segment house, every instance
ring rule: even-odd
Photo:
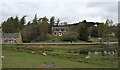
[[[80,24],[84,22],[85,23],[89,25],[89,26],[100,25],[102,23],[96,22],[88,22],[84,20],[84,21],[77,23],[72,24],[68,24],[67,26],[63,24],[56,26],[56,25],[52,27],[52,35],[55,36],[61,36],[65,34],[65,33],[69,31],[67,30],[71,30],[69,29],[74,26],[78,26]]]
[[[5,44],[18,44],[22,43],[22,40],[21,33],[3,33],[2,36],[2,43]]]
[[[68,30],[68,27],[64,26],[54,26],[56,27],[52,27],[52,35],[55,36],[61,36],[65,34]]]

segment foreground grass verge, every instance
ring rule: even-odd
[[[65,59],[63,59],[51,56],[44,56],[35,54],[31,54],[22,52],[21,53],[13,51],[3,50],[2,52],[5,57],[5,59],[3,61],[3,68],[44,68],[43,64],[45,64],[45,62],[51,63],[55,63],[55,68],[113,68],[117,67],[116,65],[110,66],[112,65],[108,66],[110,65],[105,65],[103,62],[103,65],[98,64],[84,63],[80,62],[72,61]]]

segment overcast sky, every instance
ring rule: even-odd
[[[55,0],[49,0],[45,1],[39,0],[41,1],[36,0],[38,1],[32,0],[29,1],[25,0],[26,1],[21,0],[20,2],[14,0],[9,2],[5,0],[2,2],[0,2],[0,12],[2,17],[0,17],[0,22],[4,21],[5,20],[9,17],[11,16],[15,17],[17,15],[20,17],[24,16],[22,15],[27,15],[26,19],[28,20],[26,21],[32,21],[32,18],[33,20],[35,14],[37,13],[37,17],[40,18],[45,16],[49,18],[53,16],[57,19],[59,18],[61,21],[65,21],[69,23],[73,23],[78,22],[84,20],[96,22],[105,22],[106,19],[110,19],[114,22],[116,23],[118,20],[118,4],[117,0],[111,0],[111,1],[109,0],[109,2],[105,1],[97,2],[99,1],[94,1],[92,2],[88,1],[82,2],[78,0],[68,0],[70,1],[66,0],[67,1],[59,0],[61,1]]]

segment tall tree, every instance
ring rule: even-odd
[[[108,18],[105,23],[108,24],[109,24],[110,20]]]
[[[50,18],[49,30],[49,33],[52,34],[52,27],[54,26],[55,22],[55,17],[54,16]]]
[[[93,26],[92,28],[91,35],[93,37],[98,37],[98,27],[97,26]]]
[[[40,18],[39,17],[38,22],[42,22],[42,18]]]
[[[26,26],[25,26],[22,31],[23,41],[24,42],[31,42],[39,36],[40,36],[39,30],[37,25],[31,25],[33,24]]]
[[[110,28],[107,22],[104,24],[100,24],[98,32],[99,37],[100,37],[104,40],[109,41],[108,38],[109,40],[111,30],[110,29]]]
[[[109,23],[110,25],[111,27],[113,25],[113,21],[111,19]]]
[[[60,20],[58,18],[57,21],[56,26],[58,26],[60,22]]]
[[[55,23],[55,17],[54,16],[50,18],[50,24],[52,27]]]
[[[19,20],[17,16],[16,16],[15,20],[13,17],[8,18],[6,22],[5,20],[2,24],[2,31],[5,33],[12,33],[19,32],[19,28],[18,30],[19,26]]]
[[[37,14],[35,14],[35,16],[33,20],[33,24],[37,24]]]
[[[105,23],[109,25],[107,26],[112,26],[113,22],[112,20],[107,19]]]
[[[79,34],[78,38],[81,40],[86,41],[90,38],[88,37],[89,35],[89,28],[83,21],[80,25]]]
[[[13,31],[18,32],[19,32],[19,20],[18,16],[16,16],[13,22],[14,24],[15,30]]]
[[[25,20],[26,15],[21,18],[19,26],[21,26],[19,28],[21,32],[22,30],[23,29],[25,24],[26,24],[26,18]]]
[[[41,39],[42,40],[44,41],[47,37],[48,29],[48,20],[45,16],[44,18],[43,16],[42,21],[39,25],[39,28]]]
[[[105,36],[105,27],[103,23],[102,22],[99,26],[98,33],[99,37],[104,38]]]
[[[29,25],[31,24],[30,21],[26,24]]]

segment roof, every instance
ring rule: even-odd
[[[68,27],[52,27],[52,30],[57,29],[68,29]]]
[[[11,38],[15,37],[18,37],[19,35],[19,33],[4,33],[3,32],[2,37],[13,37]]]

